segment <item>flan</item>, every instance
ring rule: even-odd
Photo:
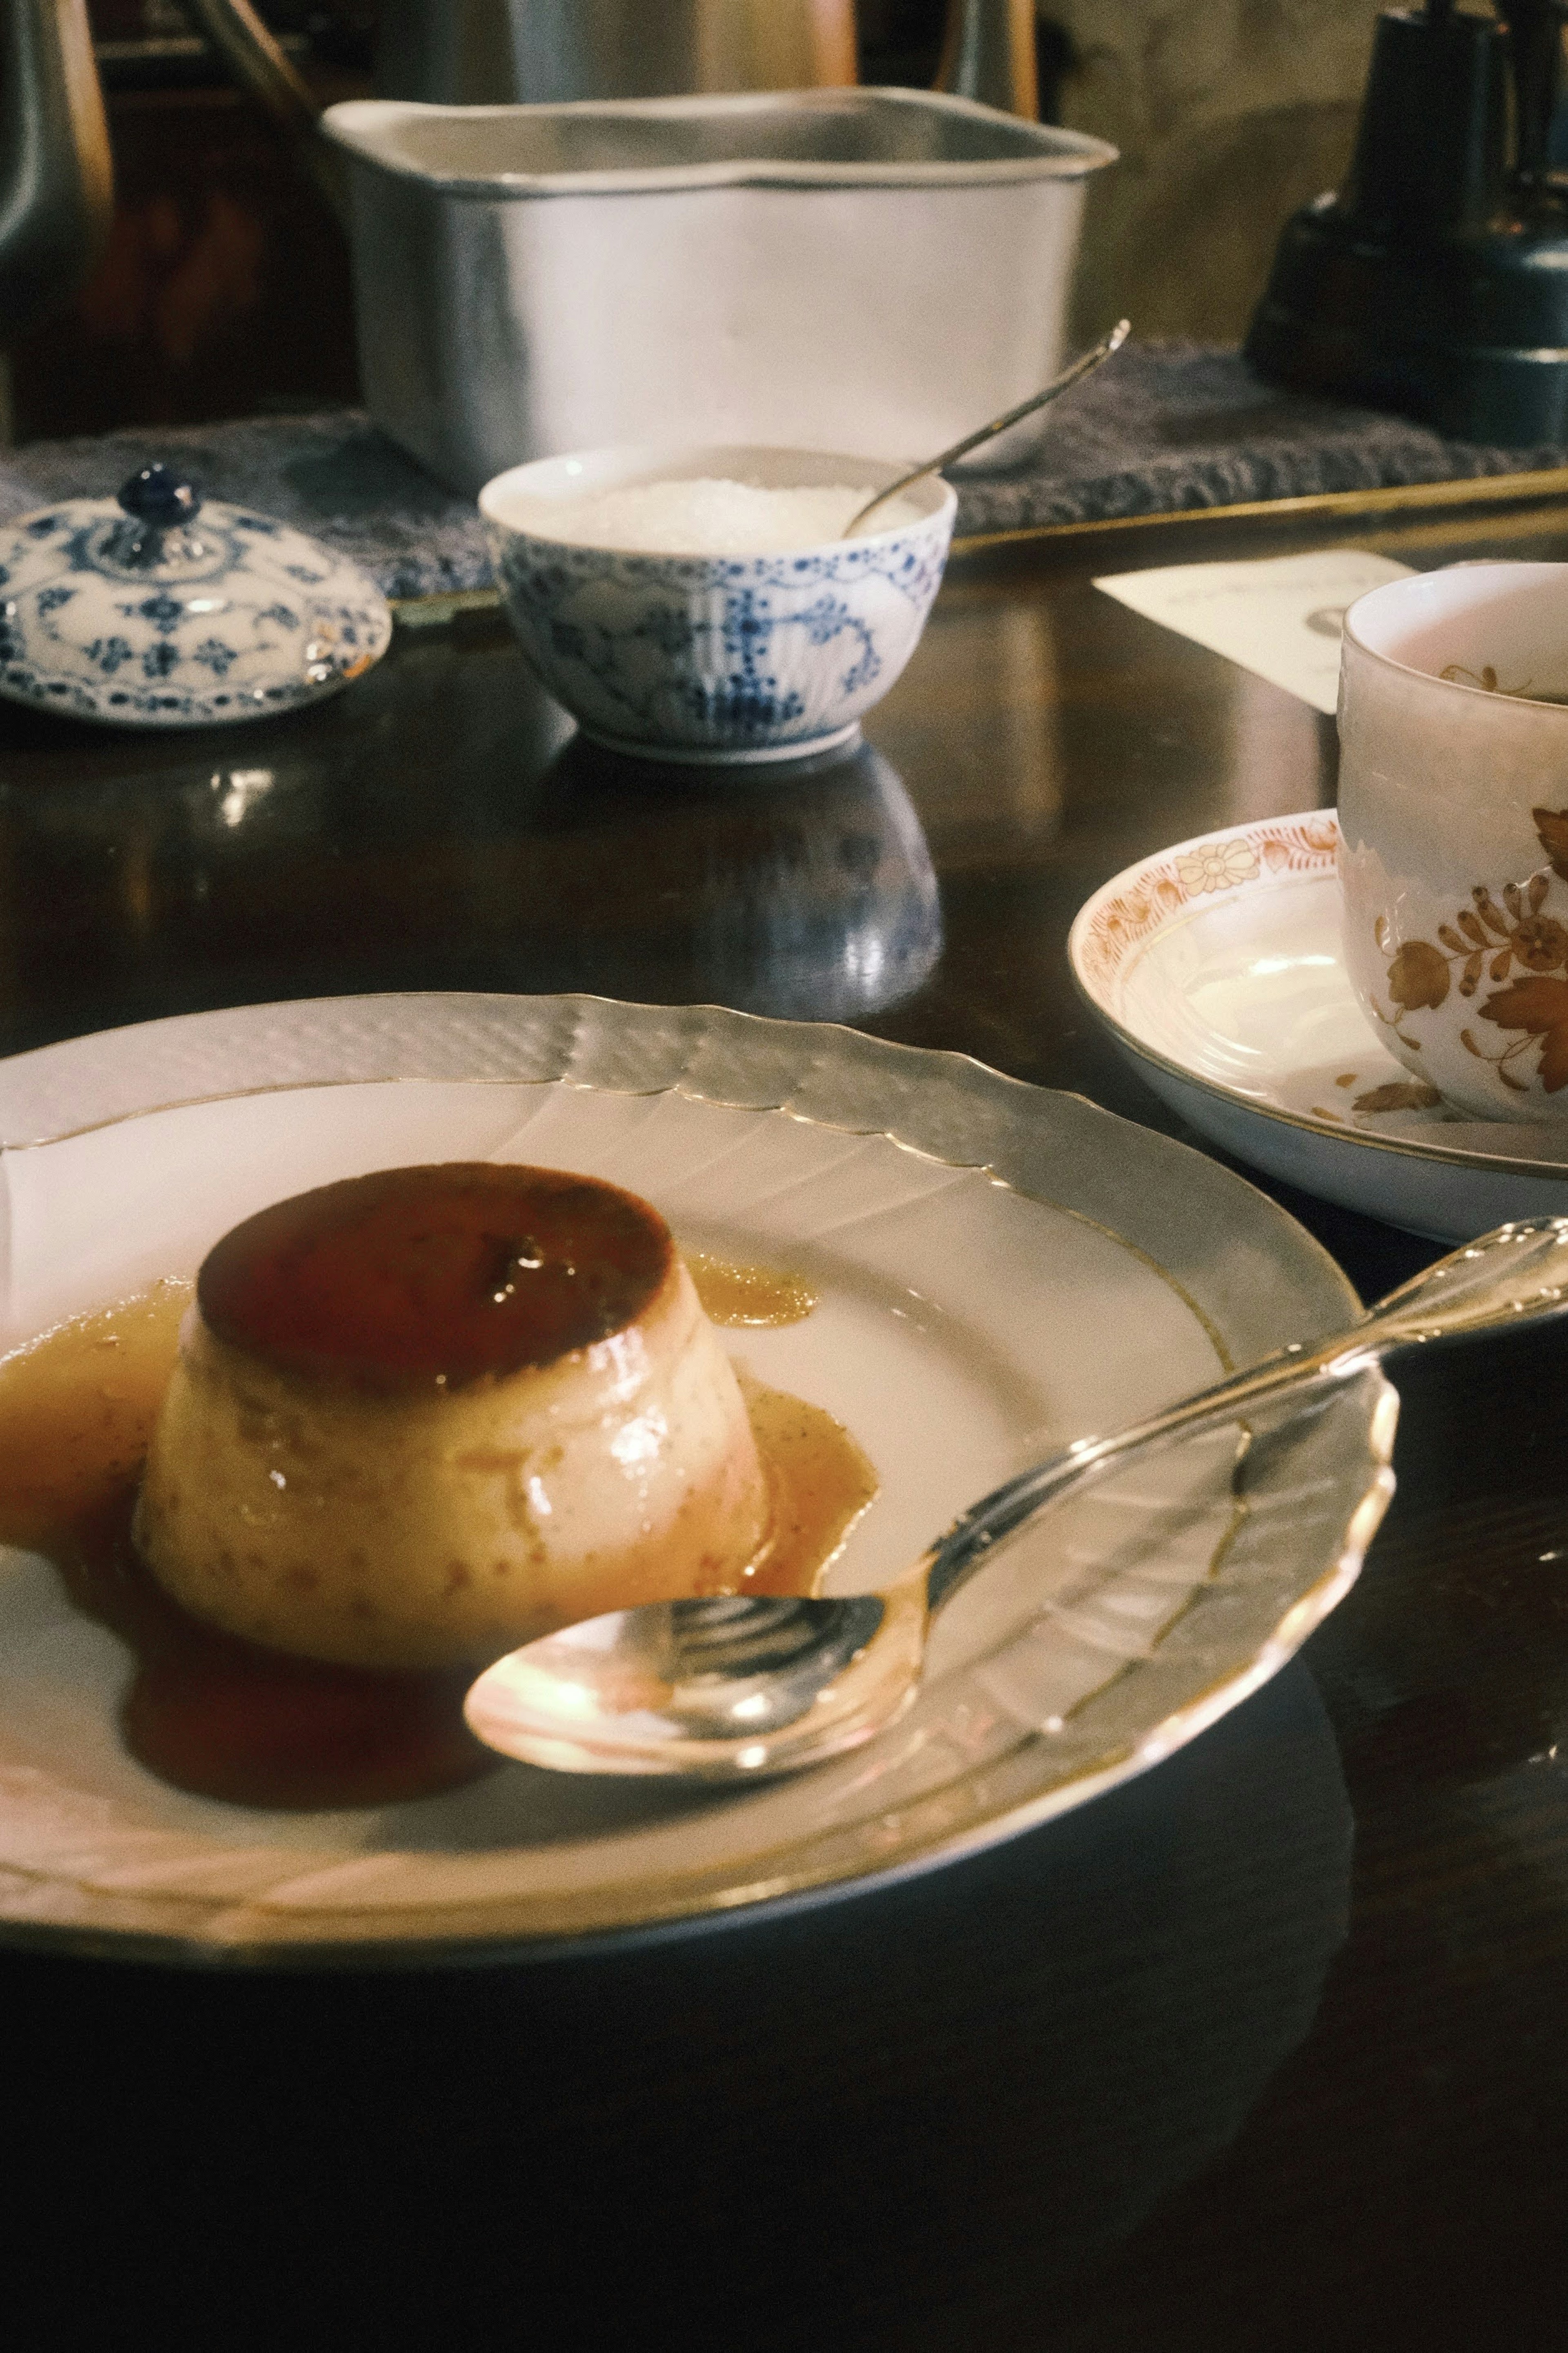
[[[204,1261],[149,1452],[136,1517],[136,1541],[154,1577],[187,1610],[233,1634],[315,1659],[363,1666],[423,1668],[481,1662],[565,1623],[637,1602],[736,1589],[768,1535],[768,1487],[740,1388],[663,1220],[648,1204],[613,1185],[558,1171],[479,1162],[384,1171],[325,1187],[270,1207],[231,1230]]]

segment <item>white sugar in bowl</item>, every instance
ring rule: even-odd
[[[859,507],[905,470],[898,463],[811,451],[739,446],[670,448],[623,447],[531,461],[495,477],[479,494],[503,602],[527,660],[588,735],[618,750],[680,762],[752,763],[803,757],[851,739],[863,714],[889,691],[913,652],[942,577],[953,526],[955,494],[941,478],[925,477],[873,514],[853,539],[839,535]]]

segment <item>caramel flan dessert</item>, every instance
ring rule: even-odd
[[[741,1388],[661,1217],[637,1196],[594,1178],[525,1166],[460,1163],[387,1171],[333,1184],[272,1206],[231,1230],[204,1261],[151,1444],[135,1518],[136,1545],[158,1583],[196,1618],[255,1642],[322,1661],[370,1667],[428,1668],[483,1662],[561,1625],[641,1601],[738,1589],[768,1539],[769,1488]]]

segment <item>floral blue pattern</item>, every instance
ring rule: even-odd
[[[269,714],[332,691],[378,660],[391,637],[391,612],[374,582],[287,525],[202,501],[159,469],[150,469],[112,501],[75,501],[24,518],[0,537],[0,695],[87,719],[164,727],[238,721]]]
[[[547,684],[591,733],[626,745],[677,755],[755,757],[795,755],[842,736],[896,678],[915,644],[942,576],[951,527],[951,504],[900,531],[795,555],[762,557],[658,556],[547,541],[489,520],[502,596],[522,649]]]

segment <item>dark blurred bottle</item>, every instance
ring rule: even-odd
[[[1039,117],[1036,0],[950,0],[942,47],[936,76],[936,87],[1032,120]]]
[[[532,102],[844,84],[857,79],[854,0],[381,0],[375,80],[383,95],[446,103]]]

